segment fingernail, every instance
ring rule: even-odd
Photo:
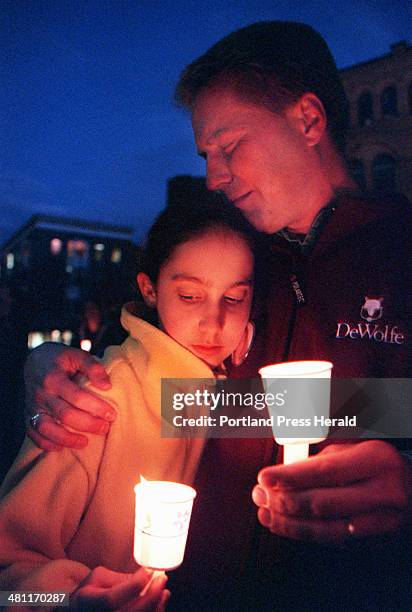
[[[80,449],[82,449],[87,446],[88,442],[89,441],[85,440],[79,439],[80,440],[76,440],[75,444],[75,448]]]
[[[116,418],[116,413],[112,411],[109,411],[105,413],[104,418],[107,421],[113,422]]]
[[[258,486],[255,486],[252,492],[252,498],[255,504],[259,506],[265,506],[267,503],[267,495],[265,491],[262,487]]]
[[[108,423],[104,423],[106,424],[101,425],[98,431],[98,433],[102,434],[104,435],[108,433],[110,426]]]
[[[271,523],[271,515],[270,511],[266,508],[261,508],[259,511],[259,519],[261,524],[265,527],[269,527]]]

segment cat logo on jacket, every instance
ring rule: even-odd
[[[375,298],[370,298],[367,296],[365,296],[365,301],[361,308],[360,315],[362,318],[369,322],[380,319],[382,316],[383,309],[382,307],[383,297]]]
[[[365,296],[360,311],[360,316],[365,321],[360,321],[356,324],[345,322],[338,322],[335,337],[339,339],[345,338],[375,341],[381,343],[400,345],[405,343],[405,336],[396,325],[392,326],[388,324],[384,325],[378,321],[382,318],[383,312],[383,308],[382,304],[384,300],[383,296],[377,297],[373,297]]]

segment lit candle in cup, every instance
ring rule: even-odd
[[[166,481],[148,481],[144,479],[134,487],[136,503],[135,518],[134,558],[139,565],[158,570],[170,570],[179,566],[183,560],[193,502],[197,492],[187,485]]]
[[[288,379],[295,379],[295,382],[289,385],[287,402],[293,402],[294,391],[298,405],[294,406],[294,410],[298,409],[302,419],[312,420],[316,417],[328,419],[330,410],[330,381],[333,364],[326,361],[296,361],[294,362],[286,362],[265,366],[259,370],[266,393],[272,393],[274,384],[276,381],[276,390],[279,390],[279,380],[286,383]],[[314,426],[313,421],[311,429],[317,434],[306,438],[279,437],[279,407],[268,405],[269,414],[273,417],[273,431],[276,442],[284,447],[284,463],[288,464],[305,459],[309,456],[309,445],[325,440],[328,434],[328,427],[324,425]],[[305,384],[299,383],[299,379],[313,379]],[[322,379],[320,384],[314,384],[314,379]]]

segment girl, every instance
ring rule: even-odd
[[[108,347],[104,359],[113,387],[107,392],[93,390],[112,403],[119,413],[107,437],[93,436],[84,450],[65,449],[60,453],[44,453],[27,440],[3,485],[0,513],[1,564],[0,589],[72,592],[72,606],[81,605],[86,582],[89,603],[95,605],[101,595],[95,588],[107,585],[111,595],[104,600],[108,609],[118,609],[129,600],[118,599],[111,592],[125,581],[124,572],[134,572],[136,565],[132,557],[134,520],[133,488],[142,473],[149,480],[171,480],[189,484],[193,481],[205,440],[188,438],[160,439],[161,378],[210,378],[224,371],[224,360],[231,356],[237,365],[248,351],[253,333],[249,318],[252,301],[255,236],[248,224],[234,208],[207,205],[190,208],[169,207],[159,217],[150,231],[137,281],[144,303],[152,312],[151,323],[136,316],[136,309],[128,305],[123,308],[121,322],[130,335],[120,347]],[[100,573],[109,571],[99,567],[99,576],[90,569],[105,565],[117,579],[115,587]]]

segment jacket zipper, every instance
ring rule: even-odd
[[[294,254],[292,261],[292,272],[289,277],[290,284],[293,291],[294,297],[291,316],[289,321],[289,325],[285,349],[283,356],[283,361],[287,361],[289,357],[297,317],[298,309],[306,305],[307,299],[304,286],[303,259],[301,254]]]

